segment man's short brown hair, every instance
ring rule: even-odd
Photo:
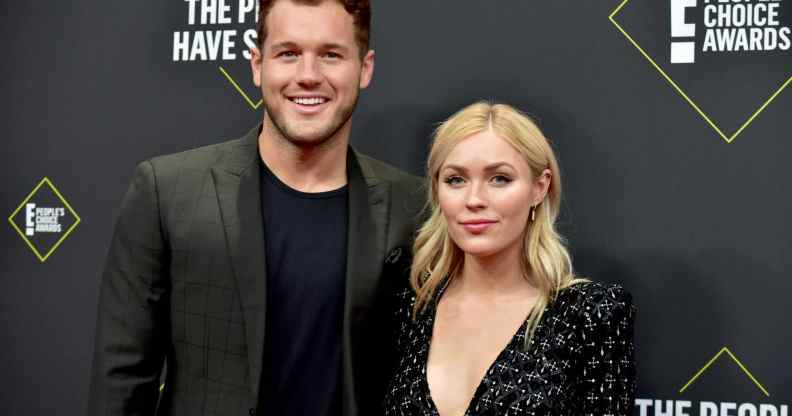
[[[346,12],[353,16],[356,41],[360,50],[360,57],[364,56],[369,50],[371,19],[371,8],[369,0],[280,0],[283,1],[291,1],[299,4],[318,5],[324,1],[336,1],[345,7]],[[267,30],[265,22],[266,17],[277,0],[259,0],[259,11],[257,27],[257,31],[258,37],[257,42],[259,47],[261,47],[267,35]]]

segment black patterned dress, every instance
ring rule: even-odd
[[[541,318],[532,341],[525,350],[525,322],[486,372],[471,401],[465,415],[632,415],[636,374],[633,356],[633,326],[635,311],[630,294],[619,286],[585,281],[563,290]],[[435,299],[415,321],[410,317],[415,298],[412,291],[406,290],[401,293],[397,319],[398,333],[396,371],[389,384],[384,405],[386,415],[437,416],[438,412],[432,400],[426,378],[426,366],[437,301],[443,295],[440,289]],[[459,342],[476,342],[471,339]]]

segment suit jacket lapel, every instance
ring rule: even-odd
[[[212,171],[227,242],[238,287],[245,323],[251,395],[258,397],[264,344],[266,301],[266,271],[265,248],[261,207],[261,188],[258,164],[258,147],[257,142],[259,127],[250,131],[239,143]],[[386,246],[390,190],[389,183],[379,180],[367,162],[350,148],[347,161],[349,191],[348,210],[346,283],[343,330],[344,394],[343,398],[345,414],[355,414],[352,340],[364,335],[358,333],[355,323],[371,307],[377,288]]]
[[[389,183],[378,179],[365,159],[361,158],[351,148],[348,154],[347,169],[349,189],[346,291],[343,330],[344,393],[343,400],[344,414],[351,415],[356,413],[353,377],[355,352],[353,339],[357,339],[365,334],[359,334],[355,324],[370,308],[375,296],[384,257],[387,233],[390,190]]]
[[[252,397],[258,396],[264,340],[266,301],[266,276],[265,253],[261,204],[261,189],[258,162],[259,158],[257,142],[259,127],[250,131],[239,143],[212,171],[226,237],[240,298],[244,318],[249,369],[249,380]]]

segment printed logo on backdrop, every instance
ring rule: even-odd
[[[41,262],[46,261],[66,239],[69,235],[80,222],[80,218],[67,201],[49,179],[45,177],[38,184],[22,202],[11,214],[8,219],[11,225]]]
[[[746,366],[729,348],[724,347],[716,354],[680,388],[677,395],[696,396],[697,400],[689,397],[673,399],[663,398],[636,398],[635,403],[638,416],[789,416],[789,404],[773,402],[769,392]],[[706,383],[713,378],[717,384],[715,389],[707,389]]]
[[[792,82],[792,0],[624,0],[609,16],[611,22],[702,119],[724,140],[729,144],[746,129]]]
[[[251,75],[247,62],[251,58],[249,49],[256,46],[257,35],[255,27],[258,17],[258,0],[183,0],[181,11],[183,22],[172,34],[172,61],[179,63],[216,63],[217,79],[232,90],[254,110],[261,106],[262,100],[252,98],[261,95],[250,82],[242,82],[238,80],[249,80]]]
[[[712,0],[701,0],[701,6],[698,0],[670,0],[671,39],[670,60],[671,64],[680,64],[695,63],[695,55],[700,50],[702,54],[712,53],[789,51],[792,44],[792,29],[786,25],[782,25],[780,13],[781,0],[746,2],[739,2]],[[703,5],[703,22],[688,22],[687,14]],[[697,39],[696,30],[699,25],[703,25],[703,35]]]

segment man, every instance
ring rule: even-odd
[[[251,67],[255,84],[261,89],[266,110],[262,124],[240,139],[172,155],[156,157],[139,165],[126,195],[109,252],[101,289],[90,414],[108,415],[254,415],[377,415],[388,373],[389,332],[386,300],[402,282],[382,277],[383,263],[392,262],[410,246],[422,193],[419,180],[348,148],[352,114],[360,90],[368,86],[374,69],[374,52],[368,49],[370,10],[368,1],[261,0],[258,47],[252,50]]]

